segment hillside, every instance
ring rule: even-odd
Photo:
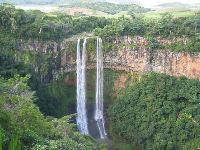
[[[110,14],[114,14],[118,13],[122,11],[126,11],[138,13],[143,13],[149,11],[150,11],[150,9],[142,7],[138,5],[134,4],[118,4],[106,2],[100,2],[96,3],[81,3],[73,4],[65,7],[78,7],[92,9],[104,12]]]
[[[194,16],[197,12],[198,14],[198,10],[193,9],[195,10],[193,10],[188,8],[168,8],[164,9],[154,11],[151,11],[144,14],[146,15],[144,15],[146,19],[156,19],[161,18],[164,13],[168,13],[172,15],[173,15],[174,18],[185,17]]]
[[[77,16],[107,16],[108,14],[103,12],[91,9],[78,7],[67,8],[63,7],[59,7],[59,11],[68,15]]]

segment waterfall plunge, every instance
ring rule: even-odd
[[[97,38],[97,69],[96,86],[96,103],[95,116],[95,120],[96,120],[100,135],[100,138],[106,138],[105,124],[103,113],[103,59],[102,44],[102,40],[101,38]]]
[[[89,134],[88,129],[87,121],[86,104],[86,82],[85,78],[86,62],[86,44],[87,40],[85,38],[83,45],[82,54],[81,52],[80,43],[80,39],[78,39],[77,48],[77,124],[79,131],[83,134]],[[106,138],[107,135],[105,129],[105,123],[103,113],[103,57],[102,46],[102,42],[101,38],[97,38],[97,50],[96,48],[97,54],[97,66],[96,89],[96,97],[95,114],[94,118],[97,123],[101,139]]]
[[[77,48],[77,124],[79,131],[83,134],[89,134],[88,129],[87,121],[86,104],[86,85],[85,78],[86,60],[86,45],[87,41],[85,38],[84,40],[82,52],[82,56],[81,54],[80,41],[80,39],[78,39]]]

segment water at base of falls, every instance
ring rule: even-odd
[[[87,41],[85,38],[83,45],[82,54],[81,56],[80,39],[78,39],[77,48],[77,124],[79,131],[83,134],[89,135],[88,128],[87,120],[86,105],[86,72],[85,74],[86,66],[86,47]]]
[[[102,42],[101,38],[97,38],[97,67],[96,88],[96,100],[95,115],[94,117],[96,121],[99,130],[100,136],[100,138],[103,139],[107,137],[107,134],[105,130],[105,122],[103,114],[103,57],[102,46]]]

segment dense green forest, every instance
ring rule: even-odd
[[[73,18],[70,16],[59,14],[55,16],[50,15],[43,13],[39,11],[28,11],[18,10],[14,8],[14,6],[7,4],[0,6],[0,14],[1,18],[0,20],[1,32],[5,32],[5,34],[12,34],[15,38],[20,39],[29,39],[50,40],[54,40],[56,41],[61,40],[75,34],[83,32],[90,32],[94,29],[98,27],[104,27],[109,21],[104,18],[91,17],[79,18]]]
[[[199,148],[200,138],[199,139],[200,127],[200,108],[199,104],[200,100],[200,82],[197,80],[187,79],[183,77],[176,78],[172,77],[162,74],[158,74],[152,73],[153,74],[144,75],[141,79],[134,83],[127,84],[126,88],[121,93],[110,108],[109,110],[109,114],[111,121],[111,127],[116,136],[121,137],[133,145],[138,145],[142,149],[146,149],[151,150],[156,149],[163,149],[170,150],[174,149],[179,150],[194,150]]]
[[[112,40],[122,36],[143,36],[151,43],[147,46],[154,50],[163,49],[169,49],[173,51],[200,52],[200,13],[197,11],[195,15],[182,17],[177,17],[167,13],[162,14],[161,18],[151,19],[146,19],[142,14],[134,12],[146,11],[139,8],[135,10],[135,5],[129,7],[129,16],[122,16],[117,18],[113,18],[86,16],[77,17],[56,13],[46,14],[36,10],[25,11],[20,9],[15,9],[14,5],[4,4],[0,6],[0,149],[19,150],[24,149],[31,150],[86,150],[105,149],[105,147],[98,143],[93,139],[87,136],[81,135],[76,128],[75,122],[76,88],[73,84],[69,86],[64,83],[65,75],[59,76],[58,80],[53,80],[51,71],[58,66],[52,53],[45,53],[33,51],[23,51],[18,44],[21,42],[26,43],[28,40],[39,41],[43,43],[52,42],[60,43],[67,38],[72,38],[83,33],[101,37],[105,40],[108,47],[111,46],[108,50],[112,50]],[[168,149],[193,150],[199,148],[200,118],[200,81],[192,79],[187,79],[183,77],[172,77],[162,74],[151,73],[141,77],[137,77],[137,81],[131,80],[126,84],[126,88],[121,91],[119,95],[115,95],[112,87],[116,78],[119,73],[114,73],[110,70],[105,72],[105,102],[108,116],[109,128],[109,136],[114,139],[123,139],[131,148],[135,146],[139,149]],[[126,5],[118,6],[113,4],[111,10],[101,6],[102,2],[95,5],[97,10],[101,9],[111,14],[123,11]],[[163,45],[158,42],[158,36],[170,40],[182,39],[184,40],[167,45]],[[89,85],[90,92],[88,95],[89,99],[94,99],[94,87]],[[90,83],[95,83],[95,75],[91,70]],[[67,78],[74,80],[75,73],[67,74]],[[89,45],[88,52],[96,46],[94,45]],[[80,7],[92,7],[84,4]],[[34,71],[36,65],[38,67],[37,71]]]
[[[21,77],[17,75],[12,78],[6,79],[0,78],[0,141],[0,149],[7,149],[12,150],[16,149],[18,150],[25,149],[30,150],[30,149],[34,150],[67,149],[71,150],[75,149],[86,150],[90,149],[93,150],[98,149],[97,145],[95,144],[93,140],[88,137],[85,137],[79,133],[73,124],[69,123],[73,116],[64,117],[60,119],[56,119],[52,117],[45,118],[34,103],[35,100],[37,99],[35,93],[30,88],[27,84],[28,82],[29,76]]]

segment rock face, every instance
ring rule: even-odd
[[[117,70],[128,71],[132,71],[142,73],[150,72],[152,71],[160,73],[165,73],[172,76],[185,76],[189,78],[200,78],[200,53],[189,53],[179,52],[181,53],[170,52],[170,50],[162,50],[152,51],[148,46],[148,41],[141,37],[129,38],[131,37],[122,37],[109,42],[112,44],[112,49],[108,52],[104,54],[104,68],[109,68]],[[52,42],[48,45],[42,45],[37,42],[34,42],[34,46],[26,45],[22,45],[22,48],[31,50],[40,51],[46,53],[49,51],[54,54],[54,53],[57,55],[51,55],[57,57],[59,52],[61,58],[56,59],[60,65],[57,70],[53,70],[54,76],[64,72],[76,71],[76,56],[75,52],[76,48],[76,41],[72,41],[64,40],[62,43],[58,44]],[[88,51],[87,65],[87,69],[92,69],[96,67],[96,63],[95,52],[96,48],[94,46],[92,52]],[[104,43],[108,42],[109,41],[104,42]]]
[[[21,48],[26,51],[31,51],[43,53],[51,53],[56,55],[59,50],[59,44],[53,41],[50,41],[46,43],[41,42],[33,40],[30,40],[26,42],[21,41],[19,44],[19,48]]]
[[[114,41],[114,49],[107,53],[104,53],[104,68],[111,68],[116,70],[129,71],[133,71],[143,73],[154,71],[154,72],[163,73],[174,76],[185,76],[189,78],[200,78],[200,53],[189,53],[179,52],[181,53],[170,52],[170,50],[158,50],[154,52],[149,48],[147,48],[148,43],[145,39],[140,37],[136,37],[132,39],[129,37],[124,37]],[[74,57],[68,53],[62,56],[66,57],[62,59],[62,68],[64,72],[72,71],[76,71],[76,61]],[[91,69],[95,68],[96,63],[96,59],[89,57],[88,60],[87,69]],[[135,44],[137,46],[131,46]]]
[[[151,50],[150,49],[140,48],[139,49],[135,49],[127,50],[125,49],[117,53],[115,52],[105,55],[105,58],[106,68],[113,68],[118,70],[133,71],[137,71],[142,73],[154,71],[155,72],[161,73],[165,73],[174,76],[185,76],[189,78],[200,78],[200,54],[179,53],[175,53],[168,51],[170,50],[151,52]]]
[[[156,53],[152,55],[152,63],[151,61],[149,70],[152,71],[164,73],[174,76],[185,76],[189,78],[200,78],[200,54],[179,53],[174,53],[167,51],[166,52]]]

